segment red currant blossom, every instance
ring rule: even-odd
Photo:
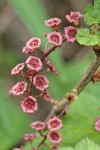
[[[33,84],[37,87],[35,88],[41,91],[44,91],[47,87],[48,89],[49,82],[46,76],[42,75],[36,75],[33,79]]]
[[[34,97],[30,96],[27,96],[29,97],[25,97],[22,101],[21,103],[21,107],[23,111],[23,112],[28,113],[34,113],[37,109],[38,111],[38,105],[37,101]]]
[[[82,19],[82,14],[79,12],[75,12],[71,11],[70,15],[66,15],[66,19],[70,22],[78,22],[81,17]]]
[[[95,122],[95,130],[99,131],[100,133],[100,117],[98,117]]]
[[[12,75],[21,73],[19,72],[22,71],[25,65],[24,63],[21,63],[17,65],[12,69],[11,74]]]
[[[35,134],[29,133],[27,133],[23,135],[24,139],[24,140],[31,141],[37,139],[37,136]]]
[[[62,44],[62,37],[60,33],[55,31],[56,32],[52,32],[47,35],[48,42],[55,46],[61,46]]]
[[[50,130],[51,131],[55,131],[61,128],[62,126],[62,122],[59,118],[55,117],[54,117],[50,119],[49,120],[47,123],[48,127]]]
[[[34,51],[40,47],[41,43],[41,39],[36,37],[31,38],[26,44],[26,47],[29,49],[33,49]]]
[[[46,125],[45,123],[40,121],[37,121],[30,124],[30,126],[31,128],[37,130],[37,131],[41,131],[45,129]]]
[[[58,25],[61,23],[61,19],[54,17],[56,18],[52,18],[50,19],[45,21],[45,25],[49,27],[51,27],[55,29],[57,29]]]
[[[51,131],[47,134],[47,138],[53,143],[58,144],[62,141],[62,137],[60,133],[57,131]]]
[[[74,42],[76,40],[77,28],[72,26],[68,26],[70,27],[65,27],[65,36],[68,42]]]
[[[19,96],[23,94],[24,94],[25,90],[26,92],[27,85],[26,81],[20,81],[22,82],[18,82],[16,85],[15,84],[9,92],[11,94],[15,96]]]
[[[32,70],[39,71],[42,69],[42,63],[40,58],[32,56],[30,56],[26,61],[27,67]]]

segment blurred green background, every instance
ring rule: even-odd
[[[30,123],[34,120],[40,119],[44,120],[44,119],[51,109],[52,105],[47,107],[47,103],[43,101],[39,102],[39,106],[40,108],[38,112],[34,115],[27,115],[22,112],[20,106],[21,97],[14,97],[9,95],[9,90],[16,82],[20,81],[20,77],[18,76],[11,77],[10,73],[12,68],[18,63],[25,61],[28,56],[22,53],[22,48],[30,37],[36,36],[42,39],[42,49],[43,49],[47,41],[44,35],[45,32],[49,32],[52,30],[44,25],[44,21],[52,17],[57,17],[62,19],[62,23],[59,29],[62,32],[64,32],[63,28],[69,25],[65,18],[65,15],[70,13],[70,11],[79,11],[82,13],[85,6],[90,0],[85,0],[80,2],[80,0],[47,0],[0,0],[0,69],[1,67],[0,74],[0,102],[1,106],[0,111],[0,150],[10,150],[14,147],[19,146],[23,143],[22,137],[23,133],[31,131],[29,127],[29,123]],[[50,81],[50,86],[49,90],[53,98],[61,99],[64,95],[64,93],[70,91],[77,82],[81,77],[91,62],[93,58],[93,52],[91,51],[91,47],[85,47],[81,46],[76,42],[72,44],[66,42],[61,49],[58,49],[49,57],[55,65],[60,73],[58,76],[51,74],[48,77]],[[86,93],[79,99],[87,99],[91,94],[91,98],[95,104],[94,99],[98,100],[97,95],[100,95],[98,91],[98,83],[93,88],[93,84],[91,84],[86,89]],[[92,133],[96,138],[92,139],[97,142],[99,141],[98,134],[93,131],[93,127],[89,130],[94,132],[86,132],[86,134],[81,136],[75,140],[75,137],[73,137],[73,142],[69,142],[70,139],[66,138],[68,140],[67,145],[73,145],[82,138],[85,138],[88,134],[90,138]],[[91,124],[93,124],[93,120],[96,115],[99,115],[99,111],[93,109],[94,114],[90,123],[87,127]],[[78,103],[76,106],[72,106],[72,110],[73,108],[78,110],[81,104],[82,103]],[[99,108],[99,102],[96,103],[95,109]],[[69,125],[68,129],[72,130],[73,127],[70,129],[70,116],[69,119]],[[87,111],[91,114],[92,108],[90,112],[87,107]],[[83,21],[81,21],[81,25],[85,26],[84,25]],[[86,103],[86,100],[84,102],[83,107]],[[74,117],[75,121],[78,119]],[[87,116],[88,113],[84,114]],[[70,113],[73,114],[74,111]]]

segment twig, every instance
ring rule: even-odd
[[[76,85],[72,91],[68,94],[67,95],[63,100],[59,102],[57,106],[54,107],[54,111],[55,109],[54,113],[57,114],[58,114],[65,108],[66,104],[70,102],[70,103],[74,100],[76,100],[74,99],[78,96],[77,95],[81,94],[79,93],[83,91],[83,90],[91,80],[94,74],[99,67],[100,65],[100,55],[97,55],[93,62],[87,70],[86,72],[81,79],[77,85],[76,83]],[[68,106],[69,108],[69,105]]]
[[[76,89],[78,94],[82,91],[91,80],[94,74],[100,65],[100,56],[96,56],[95,60],[94,61],[88,69],[82,78],[79,82],[75,87],[75,89]]]
[[[43,139],[39,144],[37,147],[37,150],[38,150],[40,146],[44,143],[47,137],[47,134],[46,134]]]
[[[77,95],[79,95],[91,80],[94,74],[100,65],[100,51],[99,53],[95,53],[96,55],[96,57],[93,62],[87,70],[86,72],[81,79],[76,85],[72,91],[65,96],[65,98],[54,106],[46,120],[46,121],[50,120],[48,119],[55,114],[57,114],[60,119],[66,111],[66,109],[67,111],[72,101],[74,101],[76,99]],[[41,142],[38,144],[37,149],[38,150],[40,146],[44,143],[47,137],[47,134],[46,134]]]
[[[57,48],[57,46],[53,46],[49,51],[45,52],[45,53],[42,58],[41,60],[44,61],[47,56],[53,51]]]

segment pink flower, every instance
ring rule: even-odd
[[[45,91],[42,93],[43,98],[47,101],[50,102],[51,98],[51,97],[48,91],[47,90],[43,90]]]
[[[79,12],[75,12],[71,11],[70,15],[66,15],[66,19],[70,22],[78,22],[79,19],[82,18],[82,14]]]
[[[47,123],[48,127],[50,130],[51,131],[55,131],[61,128],[62,126],[62,122],[59,118],[55,117],[54,117],[50,119],[49,120]]]
[[[25,134],[24,134],[23,138],[24,136],[24,140],[31,141],[36,139],[38,137],[34,134],[30,133],[28,134],[29,133]]]
[[[41,75],[36,75],[33,79],[33,84],[37,87],[35,88],[41,91],[44,91],[47,87],[48,89],[49,82],[47,78],[45,77],[47,76]]]
[[[22,100],[21,104],[21,107],[23,111],[23,112],[28,113],[33,113],[38,109],[38,105],[37,101],[34,97],[30,96],[27,97],[26,97]]]
[[[39,71],[42,69],[42,63],[40,59],[40,58],[32,56],[30,56],[26,61],[27,67],[32,70]]]
[[[26,46],[28,49],[32,49],[35,50],[39,48],[41,44],[41,39],[36,37],[31,38],[26,44]]]
[[[50,19],[45,21],[45,25],[47,25],[49,27],[54,27],[52,28],[56,30],[58,26],[61,22],[62,21],[58,18],[52,18]]]
[[[30,126],[31,128],[37,130],[37,131],[41,131],[45,129],[46,126],[44,122],[38,121],[31,123]]]
[[[17,65],[12,69],[11,74],[12,75],[20,73],[20,71],[22,71],[25,65],[24,63],[21,63]]]
[[[76,40],[77,28],[76,28],[72,26],[68,26],[70,27],[65,27],[65,36],[68,42],[74,42]]]
[[[99,131],[100,133],[100,117],[98,117],[95,122],[95,130]]]
[[[62,44],[62,37],[60,33],[55,31],[56,32],[49,33],[47,36],[48,42],[55,46],[61,46]]]
[[[53,143],[58,144],[62,141],[62,137],[58,131],[51,131],[47,134],[47,138]]]
[[[30,49],[25,46],[25,48],[24,46],[22,52],[26,53],[24,54],[29,54],[35,51],[33,50],[35,49]]]
[[[25,90],[26,92],[27,85],[26,81],[20,81],[22,82],[18,82],[16,85],[15,84],[9,92],[11,94],[15,96],[16,94],[18,96],[24,94]]]

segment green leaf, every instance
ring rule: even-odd
[[[67,147],[63,148],[65,147],[59,148],[59,150],[100,150],[100,145],[97,144],[92,141],[88,138],[87,138],[83,140],[82,140],[76,144],[75,148]]]
[[[91,25],[95,23],[96,22],[94,16],[93,18],[94,8],[91,4],[87,4],[85,9],[84,10],[84,21],[86,24]]]
[[[88,4],[84,10],[84,22],[89,25],[97,24],[100,23],[100,0],[96,0],[94,4],[94,8],[91,4]]]
[[[87,4],[84,10],[84,12],[85,14],[90,13],[92,13],[94,9],[93,5],[89,4]]]
[[[83,29],[78,29],[77,37],[77,41],[82,45],[91,46],[96,45],[98,42],[97,36],[95,35],[91,35],[89,31],[89,29],[85,28],[81,28]]]
[[[91,24],[97,23],[97,22],[94,17],[93,15],[94,13],[94,7],[90,4],[88,4],[84,10],[84,22],[89,25],[93,25]]]
[[[98,21],[96,21],[94,17],[91,15],[90,17],[90,14],[84,14],[84,22],[88,25],[92,25],[96,23],[98,23]]]
[[[99,143],[100,139],[100,133],[95,130],[94,127],[94,122],[97,116],[99,116],[100,114],[99,110],[100,104],[99,100],[95,93],[95,91],[92,93],[88,92],[88,86],[87,91],[82,92],[82,93],[79,97],[70,107],[68,113],[69,114],[62,119],[64,119],[63,124],[63,128],[61,130],[62,135],[64,138],[63,137],[63,142],[60,144],[63,146],[67,145],[71,146],[72,145],[76,145],[77,142],[84,138],[89,137],[90,139],[95,141]],[[90,91],[93,91],[92,86]],[[95,86],[95,90],[97,89]],[[98,96],[100,95],[99,93]]]
[[[100,0],[95,0],[94,3],[94,8],[96,9],[100,9]]]
[[[68,147],[62,147],[58,149],[61,150],[74,150],[74,149],[70,147],[66,148]]]
[[[100,32],[97,32],[96,35],[98,39],[98,45],[100,45]]]

